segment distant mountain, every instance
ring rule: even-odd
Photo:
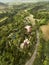
[[[7,4],[0,2],[0,6],[7,6]]]
[[[4,3],[0,2],[0,9],[3,9],[7,7],[8,5]]]

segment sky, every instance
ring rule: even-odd
[[[0,2],[5,2],[3,3],[10,2],[33,2],[44,1],[49,1],[49,0],[0,0]]]

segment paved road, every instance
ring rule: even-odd
[[[37,28],[36,33],[37,41],[34,52],[31,58],[27,61],[25,65],[33,65],[35,59],[37,54],[38,47],[40,42],[39,35],[39,30]]]
[[[35,48],[35,50],[30,60],[26,62],[26,64],[24,65],[33,65],[35,59],[37,54],[38,46],[40,42],[39,39],[39,31],[38,30],[36,31],[37,37],[37,42]]]

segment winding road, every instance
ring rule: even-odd
[[[36,30],[36,38],[37,38],[37,43],[36,44],[34,52],[31,58],[25,64],[25,65],[33,65],[34,62],[36,58],[36,55],[37,55],[37,50],[38,50],[38,47],[40,42],[40,38],[39,38],[39,29]],[[32,23],[33,26],[33,23]],[[33,16],[33,15],[31,14]],[[32,17],[33,18],[33,17]],[[33,20],[33,19],[32,20]],[[35,21],[34,21],[35,22]]]
[[[27,61],[25,65],[33,65],[34,61],[36,57],[39,44],[40,43],[39,38],[39,31],[37,29],[36,33],[37,37],[37,42],[35,48],[35,50],[32,56],[29,61]]]

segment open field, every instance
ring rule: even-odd
[[[49,23],[48,25],[44,25],[40,27],[43,33],[43,36],[45,40],[49,40]]]

